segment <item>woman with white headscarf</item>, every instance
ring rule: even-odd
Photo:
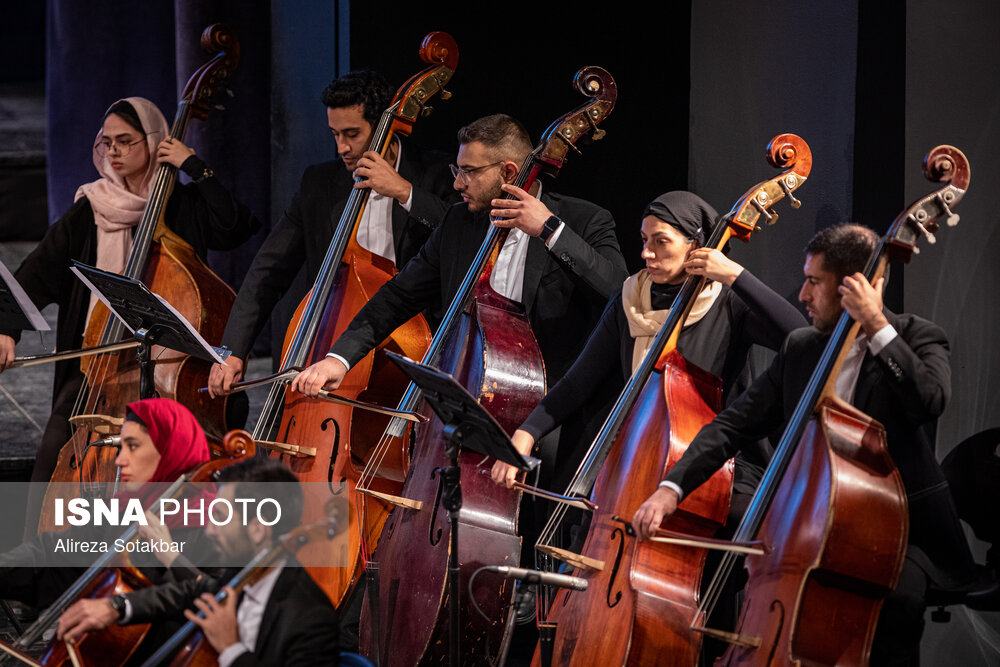
[[[94,164],[101,178],[78,187],[74,204],[48,231],[40,243],[14,274],[38,309],[56,302],[59,306],[56,341],[58,350],[79,349],[92,303],[90,291],[68,270],[73,259],[113,272],[122,273],[131,250],[134,231],[142,216],[159,166],[166,163],[177,167],[191,178],[191,184],[177,184],[166,206],[165,223],[204,259],[208,249],[227,250],[237,247],[252,236],[260,225],[248,208],[238,202],[218,180],[207,164],[179,140],[170,138],[168,124],[159,109],[145,98],[131,97],[115,102],[105,113],[94,147]],[[37,455],[31,481],[49,481],[61,446],[69,439],[70,430],[67,420],[83,380],[79,360],[56,362],[52,412]],[[14,359],[14,345],[21,331],[0,329],[0,371]]]

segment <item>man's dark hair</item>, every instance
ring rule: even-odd
[[[140,133],[145,133],[137,112],[131,103],[125,100],[120,100],[111,106],[104,115],[102,122],[106,120],[109,116],[113,114],[117,115]]]
[[[520,163],[531,151],[533,147],[527,131],[521,123],[509,115],[503,114],[493,114],[479,119],[460,129],[458,133],[458,142],[463,145],[473,142],[479,142],[486,146],[493,160],[510,160]]]
[[[304,502],[302,490],[296,477],[284,464],[277,460],[260,457],[252,457],[221,469],[218,480],[218,484],[235,483],[235,498],[254,498],[258,501],[265,497],[274,499],[279,503],[281,510],[280,521],[272,527],[274,539],[285,534],[300,524]],[[261,516],[269,522],[273,520],[272,505],[268,503],[261,507]],[[259,483],[273,484],[263,494]]]
[[[387,80],[382,75],[370,70],[361,70],[348,73],[332,81],[324,90],[321,97],[323,104],[329,108],[339,108],[363,105],[363,116],[373,128],[377,125],[381,115],[391,102],[394,92]]]
[[[824,270],[834,273],[839,279],[857,272],[863,272],[868,261],[878,242],[878,235],[871,228],[855,223],[840,223],[821,230],[814,235],[805,248],[806,253],[814,256],[822,254]]]

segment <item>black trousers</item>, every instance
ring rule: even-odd
[[[920,642],[924,626],[928,580],[926,573],[911,559],[906,558],[896,589],[886,597],[881,610],[874,638],[870,663],[871,667],[915,667],[919,665],[919,654]]]

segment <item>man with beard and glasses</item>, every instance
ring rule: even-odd
[[[479,119],[460,130],[457,163],[452,166],[454,185],[465,202],[453,206],[417,256],[370,300],[332,347],[329,356],[296,376],[291,389],[314,397],[320,388],[336,389],[349,368],[410,317],[437,302],[449,305],[492,224],[511,229],[491,276],[491,286],[503,296],[523,305],[544,359],[547,385],[554,385],[574,361],[601,314],[609,296],[619,290],[628,273],[616,237],[614,220],[609,212],[589,202],[549,191],[537,181],[528,192],[513,185],[524,161],[533,148],[525,128],[509,115],[497,114]],[[558,442],[574,445],[585,438],[567,431],[594,428],[595,417],[614,399],[605,391],[580,410],[580,416],[558,438]],[[544,463],[554,460],[555,436],[538,452]]]

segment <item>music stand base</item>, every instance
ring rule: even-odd
[[[461,630],[460,587],[460,567],[458,553],[459,544],[458,540],[459,514],[462,506],[461,475],[458,459],[464,435],[461,425],[445,424],[443,432],[447,439],[446,454],[452,465],[440,470],[442,489],[442,505],[449,513],[450,520],[448,582],[449,600],[449,664],[453,667],[460,666],[460,634]]]

